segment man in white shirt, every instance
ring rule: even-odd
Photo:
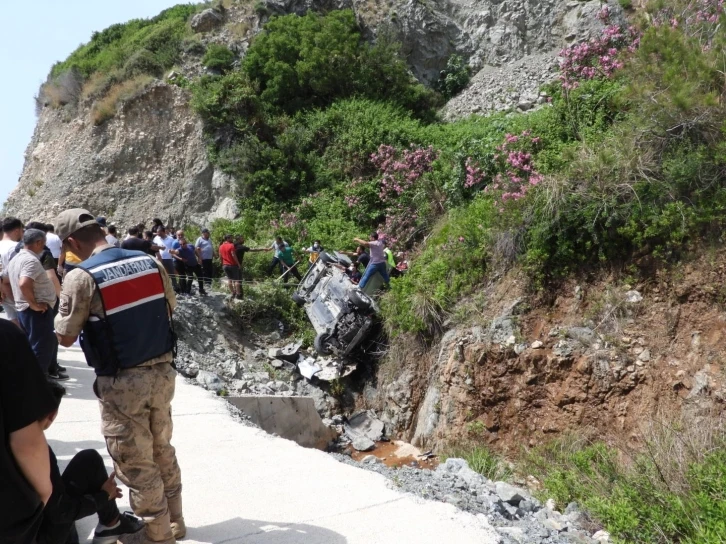
[[[18,318],[26,334],[43,372],[47,374],[57,356],[58,342],[54,331],[53,310],[57,300],[56,290],[39,259],[39,255],[43,252],[46,241],[45,232],[38,229],[27,229],[23,235],[23,249],[10,261],[7,271],[15,302]]]
[[[2,225],[2,240],[0,240],[0,289],[2,293],[3,308],[8,318],[20,327],[19,323],[11,286],[7,276],[8,266],[17,246],[23,235],[23,224],[19,219],[12,217],[8,217],[3,220]]]
[[[176,270],[174,264],[174,259],[171,252],[173,245],[176,240],[167,234],[166,229],[162,226],[157,227],[157,234],[153,240],[153,244],[165,248],[159,252],[160,259],[164,267],[171,279],[174,291],[178,293],[179,291],[177,280]]]
[[[46,246],[50,250],[52,255],[56,262],[56,268],[62,252],[62,242],[59,237],[55,234],[54,229],[54,225],[50,224],[46,225],[47,230],[46,239]]]
[[[210,233],[209,229],[205,228],[201,232],[201,236],[195,241],[195,248],[199,249],[201,261],[203,280],[205,285],[209,290],[211,288],[213,273],[213,268],[214,248],[211,240],[210,239]]]
[[[107,243],[116,247],[120,247],[120,242],[116,236],[117,232],[117,229],[115,225],[108,225],[107,230],[108,234],[105,236]]]

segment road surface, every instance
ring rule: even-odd
[[[483,518],[464,513],[447,504],[422,500],[391,488],[383,476],[338,462],[323,452],[303,448],[294,443],[241,424],[230,415],[225,401],[198,387],[187,383],[180,377],[177,382],[176,398],[173,403],[174,440],[182,472],[184,508],[188,534],[184,542],[219,544],[442,544],[490,544],[500,539]],[[111,465],[100,431],[99,407],[92,390],[94,376],[79,348],[61,349],[59,357],[72,379],[64,383],[69,393],[62,402],[60,416],[46,434],[59,459],[61,470],[76,452],[92,447],[102,453],[110,470]],[[97,520],[94,516],[79,522],[80,539],[91,536]],[[126,488],[120,508],[128,511]]]

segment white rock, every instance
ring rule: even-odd
[[[531,346],[532,349],[542,349],[544,345],[542,341],[537,340],[532,343]]]
[[[592,535],[592,539],[601,543],[609,543],[610,541],[610,535],[607,531],[601,530],[599,531],[598,531]]]
[[[643,299],[642,295],[639,292],[635,290],[631,290],[627,292],[626,291],[625,295],[627,302],[632,303],[637,303],[642,301]]]

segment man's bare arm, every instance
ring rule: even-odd
[[[19,430],[9,434],[9,445],[14,458],[21,472],[38,494],[43,503],[47,503],[52,493],[52,485],[50,477],[50,469],[49,448],[39,422],[35,422]]]
[[[368,241],[363,240],[359,238],[354,238],[354,241],[361,245],[366,246],[366,247],[370,246],[370,242]]]

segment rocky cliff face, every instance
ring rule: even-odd
[[[116,117],[96,127],[89,119],[90,103],[81,103],[77,109],[60,111],[47,106],[41,110],[35,132],[27,150],[25,165],[17,187],[9,197],[5,211],[25,219],[52,219],[59,210],[71,206],[84,206],[124,226],[157,216],[174,224],[192,223],[203,224],[216,217],[235,218],[234,181],[215,169],[207,160],[201,122],[189,107],[189,93],[175,86],[159,82],[124,103]],[[309,10],[354,9],[367,38],[374,39],[382,32],[391,32],[400,42],[414,74],[427,83],[435,82],[451,54],[460,53],[478,74],[470,86],[443,111],[447,119],[478,112],[532,108],[545,101],[538,94],[538,86],[552,78],[555,54],[565,44],[590,37],[603,26],[596,16],[601,4],[598,0],[583,2],[568,0],[519,0],[511,2],[460,0],[394,0],[266,0],[267,14],[303,13]],[[267,16],[260,17],[243,5],[234,3],[224,14],[206,13],[192,24],[203,44],[221,42],[243,56],[251,38],[260,30]],[[185,53],[180,71],[190,79],[203,73],[198,50]],[[608,3],[615,17],[622,17],[622,11],[615,0]]]
[[[437,346],[419,351],[411,347],[395,355],[381,371],[374,403],[388,425],[418,446],[437,447],[466,438],[484,440],[504,451],[534,445],[575,429],[580,433],[623,440],[636,447],[648,422],[682,417],[696,424],[700,418],[723,413],[726,406],[726,377],[722,363],[726,327],[721,289],[726,268],[726,252],[722,251],[669,270],[656,273],[643,286],[620,285],[611,277],[599,281],[567,284],[558,291],[535,296],[527,294],[524,283],[513,273],[492,283],[477,300],[486,300],[468,314],[481,316],[476,321],[449,329]]]
[[[97,127],[83,114],[69,121],[60,110],[45,108],[39,118],[35,133],[27,151],[25,166],[18,186],[7,201],[8,211],[25,219],[50,220],[63,209],[70,206],[83,207],[127,224],[158,216],[175,225],[183,221],[203,222],[215,216],[234,216],[237,208],[231,198],[232,182],[228,177],[216,171],[207,159],[201,123],[190,109],[186,93],[179,88],[159,82],[123,105],[115,118]]]

